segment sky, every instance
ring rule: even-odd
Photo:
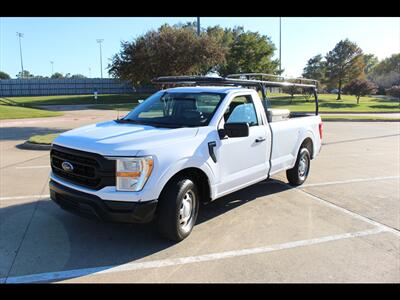
[[[119,52],[121,48],[121,41],[130,41],[152,29],[156,29],[166,23],[171,25],[192,21],[196,21],[196,17],[36,17],[0,17],[0,70],[8,73],[13,79],[21,69],[19,42],[16,32],[23,33],[21,44],[24,70],[28,70],[34,75],[50,76],[52,72],[52,60],[54,72],[77,74],[82,74],[88,77],[100,77],[100,49],[96,39],[102,39],[103,77],[108,77],[107,67],[113,55]],[[400,17],[282,17],[282,66],[285,76],[293,77],[300,76],[309,58],[318,54],[324,55],[333,48],[341,40],[347,38],[358,44],[365,53],[375,54],[380,60],[400,51]],[[257,31],[261,34],[269,36],[277,49],[273,58],[279,58],[279,17],[201,17],[200,21],[201,27],[218,25],[225,27],[244,26],[244,30]]]

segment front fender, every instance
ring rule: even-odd
[[[208,179],[210,186],[210,191],[212,199],[214,195],[214,191],[213,187],[215,183],[215,175],[210,164],[213,163],[210,159],[204,162],[204,160],[200,157],[187,157],[180,159],[174,163],[169,166],[159,177],[156,184],[154,193],[159,197],[163,189],[169,180],[178,173],[186,169],[191,168],[195,168],[199,169],[205,173]]]

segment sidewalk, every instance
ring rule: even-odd
[[[95,123],[107,120],[112,120],[118,118],[118,112],[113,110],[86,109],[82,107],[89,107],[85,105],[69,105],[71,107],[65,106],[54,106],[51,110],[56,111],[62,111],[64,115],[57,117],[33,118],[0,120],[0,127],[23,127],[29,125],[43,124],[43,126],[47,125],[50,127],[54,127],[54,124],[63,125],[67,127],[76,127],[77,123],[84,123],[86,124]],[[119,114],[120,117],[127,113],[126,111],[120,111]],[[76,124],[72,126],[71,122]]]

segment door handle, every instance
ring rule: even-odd
[[[255,142],[257,143],[265,141],[267,139],[264,137],[260,137],[256,139]]]

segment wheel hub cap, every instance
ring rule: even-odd
[[[307,172],[308,166],[307,158],[304,156],[302,156],[301,160],[300,158],[299,167],[299,176],[301,177],[305,176],[306,172]]]
[[[191,191],[189,191],[184,195],[179,212],[179,219],[181,227],[185,227],[188,225],[192,215],[193,211],[193,196]]]

